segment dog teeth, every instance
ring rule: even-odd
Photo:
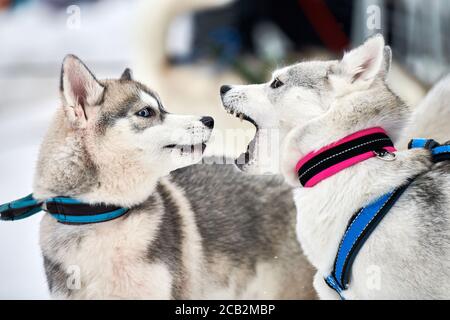
[[[239,116],[240,121],[243,122],[244,116],[245,115],[241,113]]]

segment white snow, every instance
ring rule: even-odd
[[[69,29],[66,24],[68,16],[65,10],[55,11],[44,8],[38,2],[19,8],[12,12],[0,13],[0,203],[8,202],[29,194],[31,190],[35,163],[40,142],[54,111],[58,106],[58,81],[61,60],[68,53],[77,54],[97,73],[103,77],[118,76],[129,63],[130,51],[129,38],[129,22],[133,12],[132,1],[104,1],[93,5],[81,4],[81,29]],[[23,221],[11,222],[0,222],[0,299],[44,299],[49,298],[38,241],[39,223],[43,213],[40,213]]]

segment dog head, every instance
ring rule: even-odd
[[[271,80],[263,84],[238,86],[222,86],[221,97],[225,109],[254,123],[257,128],[257,133],[250,146],[257,146],[262,143],[259,131],[266,129],[279,129],[279,144],[281,157],[280,170],[283,171],[286,153],[298,157],[298,153],[285,149],[292,143],[293,131],[297,132],[296,140],[301,140],[299,127],[311,133],[315,143],[307,144],[312,148],[321,144],[333,134],[349,132],[377,125],[383,126],[395,139],[398,135],[401,123],[405,120],[408,109],[388,88],[386,81],[391,61],[391,49],[385,45],[383,36],[375,36],[359,47],[345,54],[341,60],[303,62],[275,71]],[[258,172],[262,156],[267,156],[267,152],[250,152],[258,148],[250,148],[245,157],[247,161],[238,165],[243,171]],[[313,129],[314,121],[318,122]],[[286,142],[288,136],[290,143]],[[316,119],[322,119],[320,123]]]
[[[203,152],[210,137],[214,122],[212,118],[206,117],[173,114],[166,111],[157,94],[142,84],[133,80],[129,69],[125,70],[121,78],[116,80],[98,80],[77,57],[70,55],[64,59],[61,75],[61,98],[62,104],[41,148],[35,184],[35,194],[39,197],[46,197],[54,195],[76,195],[89,201],[120,202],[127,205],[144,200],[148,196],[152,186],[159,178],[178,168],[193,164],[201,160]]]

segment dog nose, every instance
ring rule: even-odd
[[[214,126],[214,119],[212,117],[206,116],[207,117],[202,117],[200,120],[204,125],[210,129],[212,129]]]
[[[231,91],[231,86],[227,85],[222,85],[220,89],[220,91],[221,95],[222,95],[226,94],[230,89]]]

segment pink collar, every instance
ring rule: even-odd
[[[356,132],[343,138],[316,151],[311,152],[303,158],[299,160],[295,168],[301,183],[304,187],[312,187],[321,181],[345,169],[358,163],[376,156],[383,157],[396,151],[392,141],[381,127],[375,127]]]

